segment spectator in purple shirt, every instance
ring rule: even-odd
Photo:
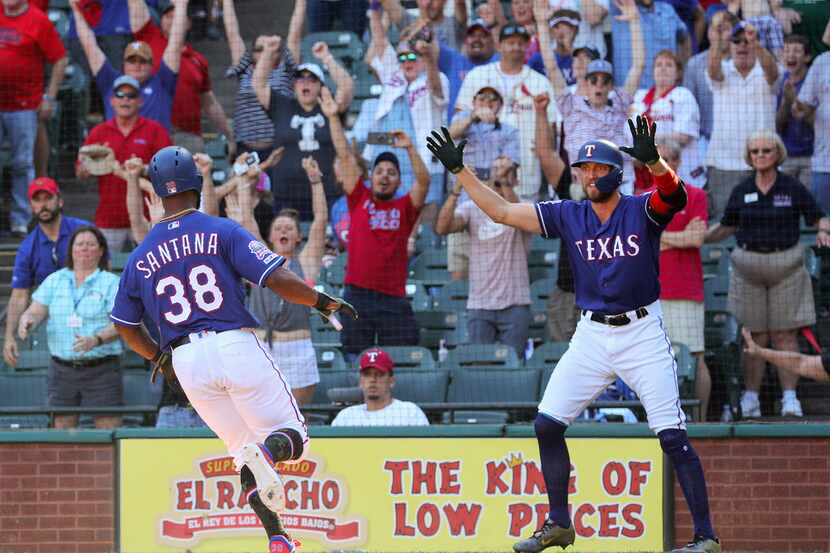
[[[806,77],[810,58],[809,40],[804,35],[789,35],[784,41],[782,59],[785,70],[783,77],[778,84],[777,96],[776,129],[786,146],[788,157],[781,167],[782,172],[793,176],[806,186],[810,186],[811,174],[811,161],[815,136],[813,124],[814,117],[807,117],[804,108],[796,100]]]
[[[161,124],[169,131],[171,126],[171,114],[176,85],[187,26],[187,8],[188,0],[174,0],[174,17],[169,39],[158,72],[152,73],[153,63],[152,50],[146,43],[138,41],[130,43],[123,52],[124,74],[135,78],[142,86],[141,91],[143,102],[140,115],[156,121]],[[99,91],[104,98],[105,118],[111,119],[113,114],[109,99],[112,93],[113,84],[120,74],[106,57],[99,45],[94,34],[81,11],[80,0],[70,0],[78,35]]]

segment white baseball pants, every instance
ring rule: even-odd
[[[568,349],[553,371],[539,406],[540,412],[564,424],[568,425],[599,395],[618,377],[636,392],[646,411],[650,429],[656,433],[669,428],[684,429],[686,419],[680,405],[674,354],[664,325],[660,303],[656,301],[646,307],[648,315],[639,320],[634,312],[628,312],[631,323],[616,327],[592,321],[589,312],[581,317]]]
[[[276,429],[291,428],[299,432],[305,444],[309,441],[304,420],[287,383],[267,349],[250,330],[233,330],[219,333],[209,331],[189,334],[191,342],[173,349],[173,366],[181,385],[192,405],[205,422],[225,444],[237,465],[237,471],[241,468],[238,457],[242,447],[250,442],[261,442]]]

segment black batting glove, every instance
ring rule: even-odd
[[[427,136],[427,147],[433,154],[451,173],[456,174],[464,168],[463,159],[463,150],[467,142],[466,138],[456,145],[450,135],[447,128],[442,126],[440,134],[437,130],[433,130],[431,136]]]
[[[642,163],[647,165],[655,163],[660,159],[655,142],[656,124],[648,119],[647,117],[638,115],[636,118],[636,129],[634,122],[630,119],[627,121],[632,135],[632,147],[620,147],[621,150]]]
[[[358,313],[352,305],[340,298],[334,298],[323,292],[318,292],[318,296],[317,301],[314,307],[324,320],[328,321],[331,315],[336,312],[341,312],[356,320],[358,317]]]

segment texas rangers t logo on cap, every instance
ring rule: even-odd
[[[175,194],[177,191],[177,186],[176,182],[171,180],[172,181],[167,181],[165,184],[166,189],[168,194]]]
[[[589,144],[585,146],[585,153],[586,157],[592,157],[593,152],[596,147],[597,146],[593,144]]]
[[[377,359],[378,355],[378,352],[374,351],[369,351],[371,352],[367,352],[367,357],[368,355],[370,363],[375,363]]]

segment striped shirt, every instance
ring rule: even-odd
[[[267,112],[260,104],[253,89],[252,80],[254,69],[253,56],[247,49],[236,66],[229,67],[225,74],[226,78],[237,78],[239,85],[236,97],[233,118],[234,134],[238,142],[251,142],[274,141],[274,126]],[[270,73],[269,82],[272,92],[289,97],[294,97],[293,87],[294,75],[296,64],[288,48],[283,48],[279,66]]]

